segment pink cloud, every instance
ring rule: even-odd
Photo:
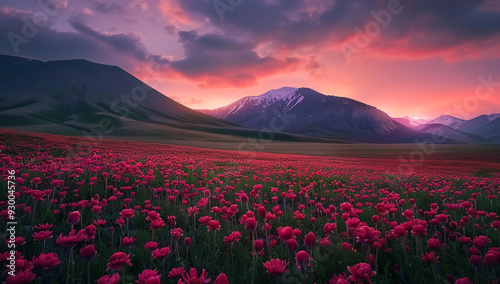
[[[164,16],[168,18],[172,24],[179,25],[183,24],[184,25],[190,25],[194,23],[193,19],[191,17],[181,6],[176,0],[161,0],[158,7]]]

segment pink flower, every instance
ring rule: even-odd
[[[97,254],[94,245],[87,245],[87,246],[80,249],[80,256],[84,259],[88,261],[92,260]]]
[[[191,217],[193,214],[197,214],[199,212],[199,208],[198,208],[195,206],[188,208],[188,212]]]
[[[102,219],[98,219],[100,220],[94,220],[94,225],[102,227],[106,225],[107,221]]]
[[[257,223],[255,219],[256,218],[249,218],[245,220],[245,229],[249,231],[255,231],[255,230],[257,227]]]
[[[288,227],[280,227],[277,229],[279,234],[278,238],[283,241],[286,242],[291,239],[293,239],[296,237],[293,233],[293,229],[291,227],[287,226]]]
[[[37,241],[46,240],[54,237],[52,235],[53,232],[51,231],[46,230],[46,231],[35,232],[33,235],[34,240]]]
[[[109,275],[105,275],[99,278],[97,281],[98,284],[118,284],[120,278],[118,273],[115,273],[110,276]]]
[[[298,244],[296,240],[295,239],[291,239],[286,242],[288,249],[290,249],[292,251],[296,251],[298,248]]]
[[[489,267],[493,267],[497,264],[500,257],[500,253],[497,252],[497,256],[493,251],[490,250],[489,252],[485,254],[484,259],[485,264],[489,266]]]
[[[391,231],[391,234],[395,237],[404,237],[407,233],[407,231],[405,227],[403,226],[397,225],[399,226],[395,226]]]
[[[482,262],[482,260],[480,256],[476,255],[472,255],[469,260],[469,261],[473,267],[478,268],[481,266]]]
[[[219,221],[215,220],[212,220],[208,221],[207,225],[208,231],[216,230],[220,230],[221,224],[220,226]]]
[[[264,242],[261,240],[255,240],[254,243],[254,250],[257,252],[261,252],[264,247]]]
[[[500,228],[500,221],[498,220],[496,220],[492,222],[491,227],[492,227],[496,230],[499,230]]]
[[[35,280],[36,274],[35,274],[29,270],[24,270],[26,271],[18,270],[20,271],[16,271],[15,275],[9,275],[4,283],[9,284],[13,284],[30,283]]]
[[[237,231],[231,232],[229,236],[225,236],[223,240],[225,244],[232,244],[240,240],[241,236],[242,236],[241,232]]]
[[[437,260],[439,259],[439,256],[437,257],[436,258],[434,252],[429,252],[431,253],[426,253],[422,254],[422,260],[425,262],[429,262],[433,263],[438,261]]]
[[[148,217],[146,219],[147,221],[156,220],[160,219],[160,215],[155,211],[150,211],[147,213]]]
[[[323,228],[323,231],[328,235],[334,231],[337,227],[338,226],[334,223],[326,223]]]
[[[80,221],[80,212],[76,211],[72,211],[74,212],[70,212],[67,219],[67,222],[72,226],[76,224]]]
[[[351,251],[353,250],[353,246],[350,243],[344,242],[341,245],[341,249],[345,251]]]
[[[300,270],[303,267],[305,267],[309,266],[310,258],[310,256],[306,251],[302,250],[303,251],[299,251],[296,255],[296,263]]]
[[[122,240],[123,245],[129,245],[134,243],[136,239],[132,237],[124,237]]]
[[[65,246],[73,246],[80,242],[84,241],[86,238],[85,231],[83,230],[78,231],[76,234],[76,230],[72,230],[69,234],[68,236],[63,236],[61,232],[60,236],[57,239],[56,243]]]
[[[139,280],[136,280],[136,283],[141,284],[160,284],[161,282],[161,275],[158,275],[158,273],[156,269],[154,270],[147,269],[138,275]]]
[[[157,219],[151,220],[150,225],[150,229],[154,230],[155,229],[161,228],[165,226],[165,223],[163,219],[161,218]]]
[[[157,249],[152,252],[153,259],[160,259],[160,260],[165,258],[171,251],[169,247],[162,247],[164,248]]]
[[[222,273],[215,279],[214,284],[229,284],[228,278],[227,278],[226,274]]]
[[[294,217],[293,218],[301,220],[305,218],[305,215],[298,210],[297,209],[294,213]]]
[[[321,246],[325,248],[331,247],[330,246],[332,243],[332,241],[326,237],[324,238],[322,238],[319,243],[320,245]]]
[[[208,274],[204,269],[203,269],[199,276],[197,271],[195,268],[191,268],[189,272],[182,275],[182,278],[186,283],[191,284],[197,284],[208,283],[212,280],[209,278],[207,278]]]
[[[17,246],[15,247],[20,246],[26,244],[26,242],[24,238],[20,236],[16,236],[14,240],[14,244]],[[6,238],[5,241],[6,245],[10,244],[9,243],[9,239]]]
[[[17,258],[18,256],[16,255],[17,260],[16,258],[15,262],[16,270],[23,271],[30,270],[34,268],[33,263],[25,259]],[[7,252],[9,255],[10,257],[10,253],[8,250]],[[5,261],[7,261],[6,259]]]
[[[357,227],[356,232],[357,242],[372,243],[377,240],[380,235],[380,231],[374,229],[374,228],[366,226],[362,226],[358,228]]]
[[[287,270],[286,266],[287,267],[289,263],[286,261],[278,259],[271,259],[271,260],[264,263],[263,262],[263,266],[266,268],[266,272],[273,275],[274,276],[278,277],[285,273]]]
[[[156,249],[158,247],[158,243],[153,241],[149,241],[151,242],[147,242],[144,246],[145,249],[150,250]]]
[[[200,217],[199,220],[200,224],[205,225],[212,220],[212,217],[208,216],[202,216],[204,217]]]
[[[53,267],[58,265],[62,262],[59,260],[57,255],[53,253],[49,253],[45,254],[46,253],[42,253],[37,257],[33,256],[32,262],[34,266],[45,269]]]
[[[34,227],[37,229],[40,230],[50,230],[48,229],[52,228],[53,224],[49,224],[47,223],[45,224],[40,224]]]
[[[427,228],[425,226],[418,224],[416,225],[414,225],[411,231],[412,234],[418,236],[426,236],[427,234]]]
[[[352,208],[352,205],[350,203],[346,202],[345,202],[341,204],[340,205],[340,209],[345,212],[350,212]]]
[[[121,217],[126,218],[130,218],[134,217],[134,215],[135,211],[132,209],[123,209],[119,214]]]
[[[265,219],[265,218],[267,214],[267,212],[264,206],[259,206],[257,210],[258,215],[263,219]]]
[[[427,243],[428,247],[432,250],[436,250],[436,249],[440,248],[441,244],[441,243],[438,239],[432,238],[427,241]]]
[[[88,225],[85,229],[85,234],[87,238],[87,240],[91,240],[95,238],[97,232],[97,228],[94,225],[90,224],[92,225]]]
[[[117,252],[110,257],[110,262],[106,265],[108,266],[106,270],[106,271],[110,270],[114,270],[119,271],[123,268],[123,265],[127,265],[132,266],[132,264],[130,260],[130,254],[127,255],[126,253],[122,252]]]
[[[306,246],[310,251],[316,243],[317,239],[315,234],[313,232],[309,232],[305,237],[304,241]]]
[[[412,219],[413,221],[414,215],[414,214],[412,210],[408,209],[406,210],[401,214],[406,218],[406,219],[411,221]]]
[[[185,271],[186,270],[182,267],[177,267],[179,268],[174,268],[169,272],[168,277],[170,278],[174,278],[181,277],[182,275]]]
[[[455,284],[473,284],[473,283],[469,278],[465,277],[464,278],[460,278],[456,280]]]
[[[173,241],[177,242],[184,234],[183,235],[183,230],[180,228],[175,228],[171,230],[171,236],[172,234]]]
[[[350,284],[350,281],[348,281],[346,276],[344,272],[343,274],[335,275],[328,281],[328,284]]]
[[[377,272],[373,271],[370,265],[366,263],[360,263],[353,266],[348,266],[348,271],[352,274],[348,279],[356,283],[364,283],[362,282],[367,281],[370,283],[372,283],[370,279],[369,278],[373,277],[376,273]]]
[[[476,248],[481,249],[485,247],[486,245],[490,243],[490,240],[485,236],[475,236],[477,237],[473,240],[473,244]]]

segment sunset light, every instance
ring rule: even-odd
[[[32,0],[0,2],[0,245],[0,283],[73,284],[95,283],[100,284],[251,284],[269,283],[320,284],[422,284],[500,284],[500,0]]]
[[[493,0],[467,2],[441,1],[437,3],[430,1],[351,1],[346,2],[306,0],[296,1],[210,1],[188,0],[67,1],[59,0],[54,13],[46,13],[43,5],[22,1],[0,4],[0,33],[6,35],[1,38],[0,53],[45,60],[82,58],[95,62],[119,66],[171,98],[193,109],[211,109],[229,104],[245,96],[261,94],[268,90],[287,86],[312,88],[324,94],[348,97],[377,107],[394,117],[413,116],[437,117],[474,94],[481,82],[478,78],[491,76],[493,86],[499,86],[500,42],[498,19],[498,3]],[[496,112],[500,107],[500,96],[490,96],[470,112],[470,116]]]

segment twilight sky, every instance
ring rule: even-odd
[[[0,53],[44,60],[52,60],[81,58],[100,63],[118,65],[173,99],[194,109],[213,108],[228,104],[244,96],[260,94],[268,90],[284,86],[312,88],[324,94],[349,97],[377,107],[392,116],[414,116],[432,118],[444,113],[467,119],[486,113],[500,112],[500,2],[496,0],[465,1],[461,0],[373,0],[159,0],[54,0],[20,1],[9,0],[0,2]]]

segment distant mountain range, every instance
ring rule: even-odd
[[[407,127],[391,119],[387,114],[376,108],[348,98],[323,95],[309,88],[298,88],[285,87],[270,91],[261,95],[245,97],[229,105],[212,110],[198,110],[200,111],[237,124],[256,129],[272,129],[273,125],[280,131],[314,137],[333,138],[352,141],[365,142],[392,143],[413,142],[417,139],[425,139],[428,135]]]
[[[165,139],[192,139],[216,141],[227,139],[227,134],[240,137],[257,136],[259,131],[250,129],[190,109],[163,95],[119,67],[93,63],[85,60],[39,61],[16,57],[0,55],[0,127],[6,129],[79,136],[85,135],[91,138],[112,137],[132,138],[136,140],[161,141]],[[295,141],[316,141],[312,139],[291,134],[275,135],[276,139]]]
[[[434,119],[427,123],[432,124],[439,124],[448,126],[455,129],[465,121],[465,120],[451,116],[452,115],[442,115]]]
[[[468,120],[461,119],[450,115],[442,115],[424,124],[412,126],[413,128],[423,132],[432,133],[441,132],[446,134],[447,137],[470,143],[500,143],[500,116],[500,112],[488,115],[481,115],[472,119]]]
[[[276,122],[280,115],[285,113],[287,118],[287,125],[281,125],[282,131],[292,133],[316,137],[334,137],[345,140],[363,142],[394,143],[412,142],[430,138],[422,134],[430,134],[432,140],[435,135],[440,136],[447,143],[499,143],[500,130],[498,118],[500,114],[484,115],[468,121],[448,115],[443,115],[431,120],[411,118],[407,116],[400,118],[391,118],[385,113],[373,107],[348,98],[323,95],[313,90],[306,88],[298,88],[285,87],[273,90],[257,96],[247,96],[226,106],[210,110],[198,110],[215,117],[252,128],[267,129],[272,121]]]
[[[135,121],[149,122],[181,127],[220,127],[235,126],[234,124],[208,116],[192,110],[172,100],[149,87],[139,80],[118,67],[98,64],[83,60],[71,60],[43,62],[39,61],[6,56],[0,56],[0,117],[3,126],[15,125],[20,126],[55,126],[78,130],[95,126],[103,119],[108,119],[116,126],[125,124]]]
[[[192,110],[170,99],[139,80],[119,67],[93,63],[85,60],[40,61],[0,55],[0,128],[70,135],[109,136],[159,141],[163,139],[197,139],[215,141],[228,140],[230,136],[248,137],[267,136],[261,134],[271,132],[274,140],[323,142],[412,143],[426,139],[432,139],[436,132],[443,133],[443,143],[500,143],[500,114],[485,115],[469,120],[464,120],[447,115],[428,121],[406,117],[393,119],[379,109],[348,98],[324,95],[308,88],[285,87],[269,91],[261,95],[245,97],[226,106],[212,110]]]
[[[394,118],[392,119],[406,126],[411,127],[412,127],[425,124],[429,122],[430,121],[426,119],[412,118],[408,116],[404,116],[406,117],[398,118]]]

